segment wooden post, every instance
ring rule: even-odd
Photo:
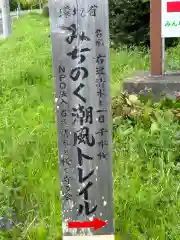
[[[1,0],[2,2],[1,1],[2,13],[2,17],[3,33],[3,38],[5,38],[5,39],[9,37],[10,36],[12,32],[11,19],[10,13],[9,0]]]
[[[18,0],[18,17],[21,13],[21,7],[20,0]]]
[[[39,0],[39,9],[42,10],[42,7],[41,0]]]
[[[18,20],[21,10],[20,0],[18,0],[17,14],[17,18]]]
[[[18,20],[19,16],[19,9],[17,7],[16,12],[16,17]]]
[[[109,23],[108,0],[49,0],[49,7],[51,27],[51,32],[53,63],[55,86],[55,102],[58,136],[58,140],[60,171],[61,193],[62,199],[63,239],[66,240],[114,240],[113,211],[112,177],[111,134],[111,123],[109,87],[110,82],[109,69]]]
[[[163,73],[162,69],[163,63],[162,61],[163,57],[162,38],[161,37],[161,0],[151,0],[150,15],[150,34],[151,52],[151,75],[162,75]]]

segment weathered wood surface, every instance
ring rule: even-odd
[[[51,32],[53,59],[53,64],[55,80],[55,104],[57,119],[60,172],[62,204],[63,231],[64,239],[72,239],[65,236],[74,236],[74,239],[80,239],[79,236],[106,235],[114,235],[113,220],[112,172],[111,139],[111,128],[109,86],[109,29],[108,6],[108,0],[49,0],[49,7],[51,27]],[[97,231],[90,229],[68,229],[67,224],[70,221],[85,221],[92,220],[95,217],[108,222],[106,226]],[[98,237],[89,239],[100,239],[103,237],[97,236]]]

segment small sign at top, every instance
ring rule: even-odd
[[[180,1],[174,0],[161,0],[161,35],[163,38],[172,37],[180,37]]]
[[[174,1],[176,2],[169,1],[171,2],[167,2],[167,12],[180,12],[180,1]]]

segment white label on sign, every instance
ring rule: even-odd
[[[180,37],[180,11],[175,7],[179,5],[177,4],[180,4],[180,1],[174,0],[161,0],[161,35],[163,38],[172,37]],[[169,4],[171,11],[172,12],[168,12],[168,10],[167,5]],[[176,2],[176,4],[172,4],[175,2]]]

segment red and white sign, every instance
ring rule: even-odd
[[[165,38],[170,37],[180,37],[180,0],[179,1],[175,0],[161,0],[161,36]]]

